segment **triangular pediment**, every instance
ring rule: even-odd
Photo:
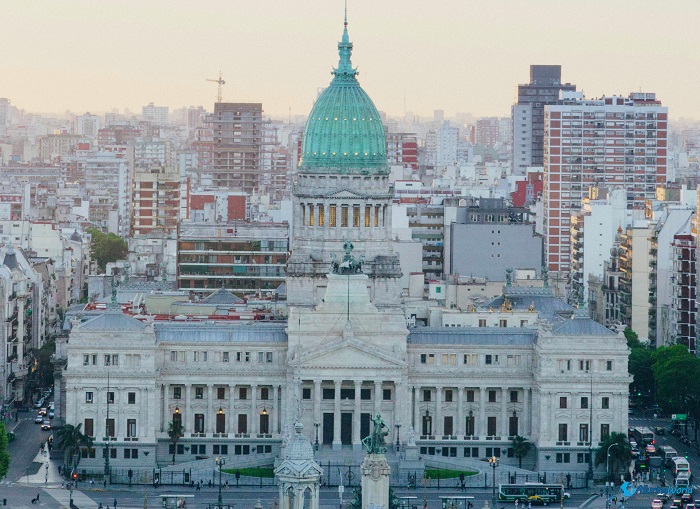
[[[356,198],[364,198],[365,195],[346,189],[342,189],[329,194],[325,197],[330,198],[349,199]]]
[[[349,338],[339,338],[307,352],[302,352],[298,359],[291,363],[302,368],[352,368],[365,369],[388,368],[392,369],[406,367],[405,352],[392,352],[377,347],[359,338],[353,337]]]

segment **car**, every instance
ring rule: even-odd
[[[569,498],[570,500],[571,496],[570,492],[564,491],[563,494],[563,498],[568,500]]]
[[[668,492],[664,492],[666,491],[657,493],[655,498],[661,500],[662,503],[664,503],[668,501],[669,500],[669,496]]]
[[[680,499],[674,499],[670,507],[674,509],[679,509],[682,507],[682,503]]]
[[[686,504],[685,509],[694,509],[696,508],[696,504],[693,502],[691,502]]]
[[[34,423],[43,423],[44,419],[42,415],[37,415],[34,420]]]
[[[640,453],[639,449],[635,447],[631,449],[631,457],[636,459],[640,457]]]
[[[41,408],[41,407],[43,404],[43,399],[40,399],[35,403],[34,408]]]
[[[655,434],[660,435],[664,435],[665,433],[665,428],[663,427],[658,426],[654,428],[654,430]]]
[[[55,415],[55,412],[51,410],[52,411],[49,411],[48,415],[49,419],[54,419]]]
[[[545,504],[545,502],[543,498],[538,495],[532,495],[527,498],[530,503],[534,505],[535,504]]]
[[[654,509],[661,509],[663,506],[663,502],[659,499],[657,498],[652,501],[651,508]]]
[[[41,407],[39,411],[39,415],[43,415],[42,416],[47,414],[47,408],[45,407]]]
[[[681,502],[684,504],[686,504],[693,501],[693,497],[692,493],[683,493],[681,497]]]
[[[44,430],[51,430],[51,421],[47,419],[48,420],[44,420],[41,426],[41,429]]]

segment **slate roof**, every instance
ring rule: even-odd
[[[562,322],[553,326],[552,333],[558,335],[570,335],[574,336],[587,335],[611,335],[615,337],[616,333],[596,322],[588,317],[574,316],[573,318]]]
[[[141,331],[145,329],[146,325],[140,321],[130,316],[124,314],[119,310],[107,310],[106,312],[79,325],[78,330],[83,331],[94,331],[98,330],[113,331]]]
[[[178,343],[193,343],[197,342],[208,343],[287,343],[286,322],[268,323],[239,323],[233,324],[229,322],[223,323],[214,322],[210,323],[196,322],[171,322],[155,323],[156,337],[159,342]]]
[[[202,299],[200,303],[214,305],[221,305],[242,304],[246,302],[229,290],[224,288],[220,288],[203,299]]]
[[[487,345],[497,345],[501,346],[516,345],[528,346],[535,342],[536,330],[531,328],[491,328],[469,327],[420,327],[410,329],[407,340],[407,344],[454,345],[472,345],[476,346]]]

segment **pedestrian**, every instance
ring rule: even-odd
[[[118,508],[117,507],[117,500],[118,499],[114,498],[114,509]]]
[[[532,505],[531,501],[528,501],[528,509],[532,509]]]
[[[104,478],[103,483],[104,488],[108,487],[107,486],[107,480],[105,479]]]
[[[36,499],[38,503],[40,500],[40,493],[38,493]]]
[[[103,505],[102,502],[100,502],[98,508],[99,509],[103,509]]]
[[[227,489],[229,488],[229,480],[226,480],[225,483],[226,490]]]
[[[201,487],[200,489],[201,484],[199,483],[197,483],[196,487],[196,491],[200,491]]]
[[[62,468],[59,464],[58,469],[58,474],[61,475],[61,472]]]

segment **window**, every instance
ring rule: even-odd
[[[452,366],[456,365],[456,354],[442,354],[441,358],[443,359],[441,361],[442,365],[452,365]]]
[[[427,364],[431,365],[434,364],[435,356],[434,354],[421,354],[420,356],[421,364]]]
[[[115,420],[112,418],[110,418],[105,420],[105,427],[107,434],[108,437],[115,437]]]
[[[478,355],[476,354],[464,354],[464,365],[477,365],[478,363]]]
[[[507,327],[508,325],[507,319],[500,319],[499,322],[499,327]]]
[[[216,416],[216,421],[215,432],[218,433],[224,433],[226,432],[226,428],[225,421],[226,417],[224,413],[217,413]]]
[[[246,363],[249,363],[251,360],[251,352],[244,352],[244,359]]]
[[[266,352],[265,362],[268,363],[272,363],[273,361],[273,353],[271,352]]]
[[[195,399],[203,399],[204,393],[204,388],[202,387],[195,387]]]
[[[182,395],[182,388],[180,387],[174,387],[173,390],[173,399],[181,399]]]
[[[226,389],[223,387],[218,387],[217,390],[217,399],[221,400],[225,399],[225,395]]]
[[[496,436],[497,432],[497,425],[496,427],[497,422],[496,417],[487,417],[487,435],[490,436]]]
[[[309,210],[309,226],[314,226],[315,222],[315,217],[314,206],[313,204],[309,204],[308,206]]]
[[[466,419],[466,435],[469,436],[474,436],[475,434],[475,418],[473,415],[469,415]]]
[[[514,403],[517,402],[518,402],[518,391],[516,390],[511,390],[510,393],[510,402]]]
[[[601,408],[604,409],[609,409],[609,397],[602,397],[601,402]]]
[[[335,389],[333,388],[326,388],[322,389],[322,399],[327,400],[333,400],[335,397]]]
[[[311,398],[311,388],[302,388],[302,399],[306,400],[310,400]]]
[[[447,402],[452,402],[453,400],[453,391],[450,389],[446,389],[444,392],[444,401]]]
[[[226,362],[226,363],[230,362],[229,352],[222,352],[222,362]]]
[[[367,229],[371,226],[370,222],[371,216],[371,206],[367,205],[365,208],[364,225]]]
[[[89,365],[90,355],[88,354],[84,354],[83,357],[83,365],[85,366]]]
[[[478,327],[485,327],[487,326],[486,321],[486,319],[479,319],[478,323]]]
[[[589,454],[587,453],[578,453],[577,456],[577,463],[588,463],[589,459]]]
[[[353,226],[355,227],[359,227],[360,225],[360,206],[358,205],[354,205],[353,208]]]
[[[591,368],[591,361],[589,360],[579,360],[579,370],[582,371],[589,371]]]
[[[581,397],[580,402],[580,408],[583,409],[587,409],[589,401],[588,402],[588,397]]]
[[[604,441],[609,437],[610,433],[610,425],[608,424],[601,424],[601,436],[599,440]]]
[[[467,390],[466,393],[466,398],[467,402],[473,402],[475,401],[474,397],[475,391],[473,390]]]
[[[612,371],[613,361],[609,360],[607,361],[606,362],[606,370],[608,371]]]
[[[258,363],[263,363],[264,361],[264,352],[258,352]]]
[[[424,389],[423,392],[423,401],[426,402],[427,402],[431,401],[431,390],[429,389]]]
[[[588,434],[589,430],[588,428],[588,424],[580,424],[579,427],[579,441],[582,442],[588,442]]]
[[[207,360],[207,352],[204,352],[197,351],[193,352],[193,358],[194,362],[206,362]]]
[[[390,401],[392,398],[392,390],[390,389],[383,389],[383,400],[386,401]]]
[[[197,433],[204,433],[204,414],[196,413],[194,415],[194,432]]]
[[[247,398],[247,388],[239,388],[239,399],[242,400],[246,400]]]
[[[556,456],[556,462],[559,463],[570,463],[570,453],[557,453]]]
[[[507,358],[507,365],[510,366],[519,366],[521,363],[521,355],[508,355]]]
[[[229,454],[228,453],[228,445],[224,445],[214,444],[213,447],[213,454],[216,455],[220,454],[225,455]]]
[[[111,391],[107,392],[107,403],[110,404],[114,404],[115,400],[115,393]]]
[[[485,363],[486,365],[499,364],[499,357],[500,356],[496,355],[487,354],[486,356],[485,354]]]
[[[348,226],[348,222],[349,208],[347,205],[342,205],[341,208],[341,227],[346,227]]]
[[[372,399],[371,394],[372,393],[371,389],[365,388],[361,388],[360,391],[360,399],[363,400],[370,400]]]
[[[170,354],[170,361],[173,362],[177,362],[177,351],[171,351]]]
[[[265,387],[262,387],[260,390],[260,399],[263,400],[268,400],[269,398],[269,388]]]
[[[325,209],[323,205],[322,204],[318,204],[319,215],[318,226],[324,226],[325,220]]]
[[[91,418],[86,418],[84,421],[84,434],[89,437],[94,437],[94,420]]]
[[[127,437],[135,437],[136,435],[136,419],[127,419],[127,423],[126,434]]]
[[[138,449],[134,448],[127,448],[123,450],[124,459],[138,459]]]
[[[559,406],[559,408],[565,409],[568,405],[568,398],[566,397],[560,397]]]
[[[81,457],[84,458],[95,458],[95,452],[96,452],[95,448],[88,448],[84,447],[82,448],[81,449]]]
[[[565,423],[560,423],[558,426],[558,440],[561,441],[568,441],[568,425]]]
[[[489,390],[488,393],[488,402],[496,402],[496,391],[494,390]]]
[[[464,457],[469,457],[478,458],[479,456],[478,447],[465,447],[464,450]]]
[[[93,403],[93,392],[89,391],[87,392],[85,392],[85,403]]]
[[[336,206],[334,205],[330,205],[329,208],[329,226],[331,227],[335,227],[336,225]]]
[[[509,419],[509,436],[514,436],[518,435],[518,417],[516,416],[511,416]]]

